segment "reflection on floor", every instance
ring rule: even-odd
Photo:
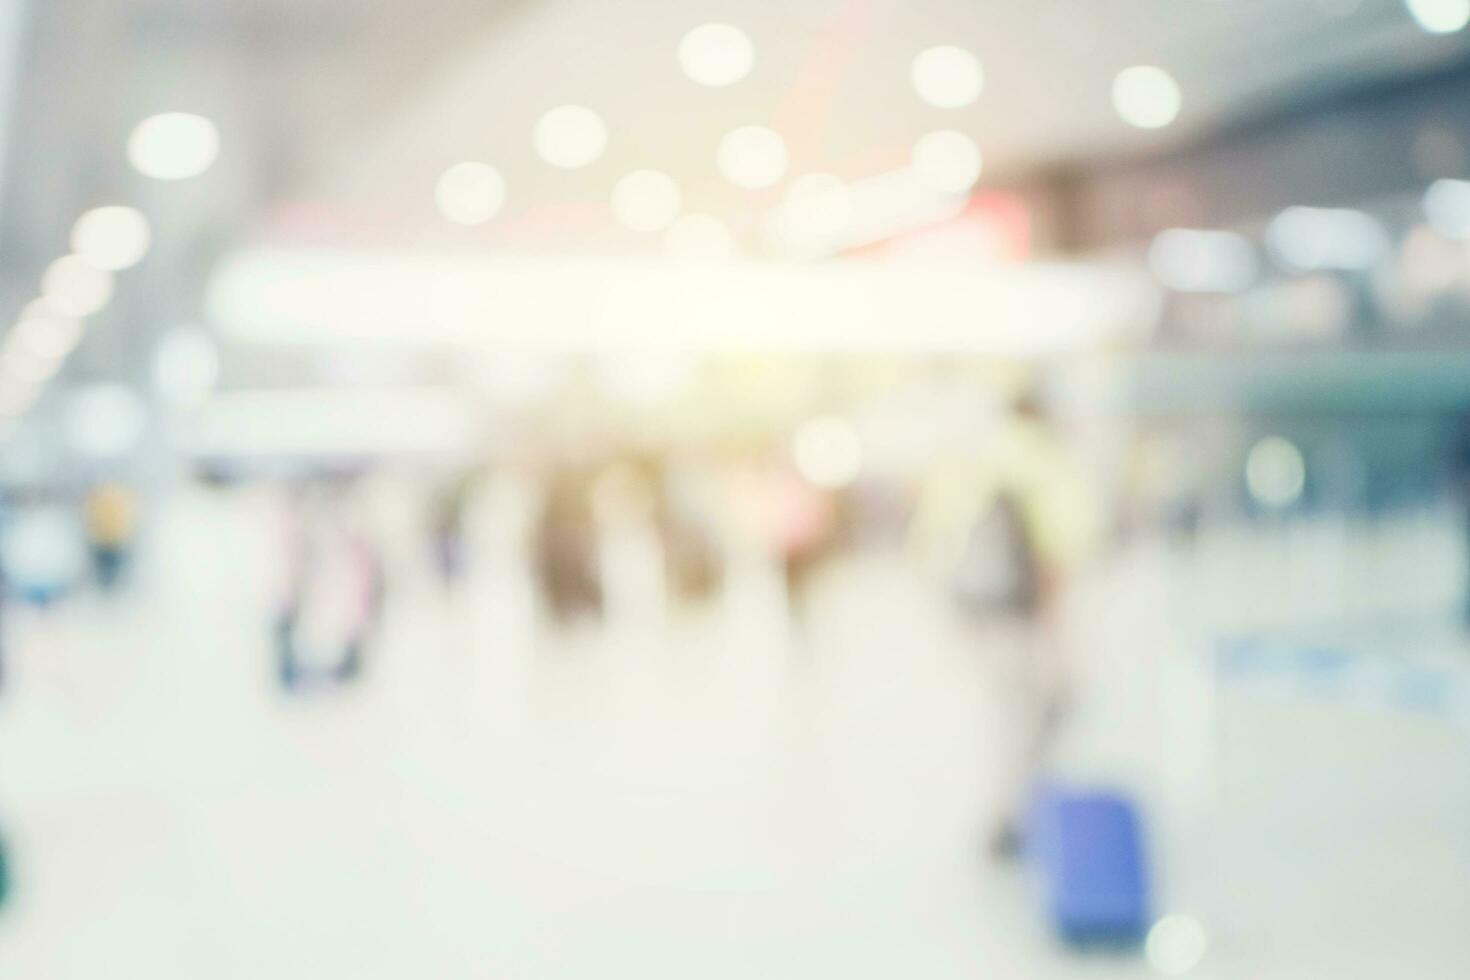
[[[1075,959],[1047,939],[1022,872],[986,865],[980,843],[1000,783],[1006,702],[993,677],[1007,640],[957,623],[892,560],[861,559],[834,571],[793,636],[771,589],[750,581],[725,608],[655,628],[633,622],[551,636],[529,616],[525,582],[490,566],[454,598],[411,580],[398,590],[368,682],[345,696],[285,702],[272,690],[264,643],[259,538],[215,501],[188,501],[165,528],[138,604],[85,603],[10,623],[15,683],[0,702],[0,814],[17,860],[18,895],[0,924],[0,975],[33,978],[485,978],[1128,977],[1152,975],[1140,958]],[[1170,623],[1159,554],[1143,550],[1113,567],[1075,614],[1087,639],[1088,693],[1061,760],[1074,777],[1122,782],[1145,799],[1155,831],[1162,905],[1195,911],[1211,926],[1215,946],[1202,977],[1452,978],[1469,959],[1470,751],[1462,731],[1437,721],[1221,692],[1211,724],[1157,709],[1187,632]],[[1198,810],[1210,792],[1221,808]]]

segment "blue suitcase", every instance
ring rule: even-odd
[[[1038,871],[1051,924],[1066,942],[1079,946],[1131,946],[1143,940],[1149,925],[1148,883],[1140,823],[1136,810],[1125,798],[1110,792],[1085,792],[1052,786],[1039,790],[1032,804],[1027,835],[1028,852]]]

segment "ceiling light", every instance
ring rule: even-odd
[[[1112,92],[1113,103],[1118,114],[1127,124],[1144,129],[1157,129],[1168,125],[1176,119],[1181,109],[1182,97],[1178,84],[1169,73],[1155,66],[1141,65],[1127,68],[1118,74],[1113,83]]]
[[[74,317],[85,317],[98,312],[108,304],[113,292],[113,278],[110,272],[94,267],[75,254],[56,259],[45,271],[41,284],[42,294],[48,306],[61,314]]]
[[[1359,270],[1370,268],[1382,258],[1389,248],[1388,235],[1377,219],[1359,210],[1294,206],[1284,210],[1270,221],[1265,232],[1266,246],[1273,256],[1282,266],[1300,271]]]
[[[1458,32],[1470,24],[1470,0],[1404,0],[1408,11],[1424,31],[1435,34],[1446,34]]]
[[[910,73],[911,82],[918,96],[925,102],[938,108],[959,108],[975,103],[983,88],[983,70],[980,60],[970,52],[957,46],[938,46],[922,51],[913,61]]]
[[[72,250],[89,264],[103,270],[116,271],[128,268],[142,260],[150,245],[151,235],[147,219],[135,208],[123,206],[98,207],[83,214],[74,225],[71,237]]]
[[[435,192],[437,204],[444,216],[454,223],[469,226],[482,224],[492,219],[503,207],[506,194],[505,181],[494,167],[482,162],[466,161],[454,165],[443,173],[436,184]]]
[[[30,356],[43,360],[61,360],[72,352],[81,339],[83,325],[79,319],[43,312],[34,312],[22,316],[7,338],[8,344]]]
[[[219,149],[219,134],[215,124],[208,119],[191,113],[170,112],[152,116],[139,123],[130,136],[128,147],[129,158],[136,170],[146,176],[162,180],[180,180],[196,176],[209,169],[217,157]]]
[[[1452,179],[1440,179],[1430,185],[1423,198],[1423,208],[1431,226],[1444,237],[1459,240],[1470,240],[1470,182]]]
[[[1151,270],[1162,285],[1178,292],[1207,293],[1239,293],[1253,284],[1258,272],[1257,253],[1250,241],[1235,232],[1177,228],[1164,231],[1156,236],[1149,250],[1148,259]]]
[[[1249,453],[1246,470],[1246,483],[1251,496],[1259,503],[1271,508],[1287,508],[1298,500],[1304,488],[1306,474],[1305,465],[1301,452],[1293,443],[1279,436],[1267,436],[1254,445]]]
[[[547,164],[564,169],[573,169],[586,166],[597,160],[605,150],[608,140],[607,128],[601,117],[591,109],[578,105],[564,105],[549,110],[538,120],[533,133],[533,141],[537,153]]]
[[[765,126],[745,126],[732,131],[721,140],[717,152],[717,165],[722,174],[737,186],[748,189],[759,189],[769,187],[779,182],[786,173],[788,158],[786,145],[779,134]]]
[[[748,36],[741,30],[728,24],[712,23],[694,28],[684,35],[678,47],[677,56],[680,66],[688,77],[699,84],[712,87],[728,86],[742,80],[750,73],[754,58],[753,46]]]
[[[927,133],[917,141],[912,151],[911,162],[914,173],[925,186],[942,193],[963,193],[968,191],[980,177],[983,163],[981,152],[971,138],[955,130],[941,130]]]
[[[614,186],[611,204],[614,215],[619,221],[632,230],[643,232],[659,231],[666,227],[677,217],[681,204],[681,194],[677,183],[666,174],[653,170],[639,170],[626,175]]]
[[[0,359],[0,374],[6,383],[1,388],[19,387],[29,391],[41,388],[53,378],[63,363],[62,359],[36,357],[18,348],[12,347],[6,350],[4,357]]]

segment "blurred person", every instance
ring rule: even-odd
[[[137,506],[135,493],[129,488],[119,483],[102,483],[91,489],[86,495],[83,506],[88,545],[97,582],[104,591],[110,591],[117,586],[125,569],[135,536],[137,521]]]
[[[468,504],[479,483],[475,473],[467,473],[454,480],[438,494],[432,505],[431,530],[434,564],[440,580],[446,588],[451,588],[463,579],[468,559],[468,546],[466,526],[466,512]]]
[[[603,615],[612,601],[629,600],[642,607],[666,609],[670,601],[693,601],[709,596],[721,581],[722,572],[716,539],[717,499],[709,474],[644,453],[617,455],[597,465],[560,467],[550,480],[534,537],[535,562],[542,589],[555,618],[565,621],[581,614]]]
[[[598,471],[589,489],[596,529],[596,572],[604,601],[603,610],[607,619],[647,624],[661,620],[668,609],[668,570],[659,521],[659,492],[656,467],[646,462],[626,460],[609,464]]]
[[[778,563],[788,595],[798,605],[805,594],[814,571],[832,555],[843,526],[843,516],[839,498],[835,492],[818,487],[802,477],[784,456],[773,455],[748,462],[738,468],[731,484],[736,524],[742,533],[754,541]]]
[[[661,468],[659,508],[657,517],[665,554],[669,591],[674,598],[688,602],[709,598],[723,582],[723,569],[718,545],[719,497],[718,474],[689,461],[668,461]]]
[[[541,590],[554,617],[560,621],[567,621],[584,614],[600,615],[603,605],[602,584],[597,573],[597,535],[591,495],[592,474],[584,467],[563,467],[556,468],[547,481],[544,500],[535,528],[533,549],[536,572]]]
[[[1051,752],[1073,696],[1069,644],[1063,630],[1062,610],[1072,579],[1091,550],[1096,533],[1096,520],[1082,473],[1033,393],[1022,395],[978,452],[936,465],[922,486],[911,532],[911,544],[925,563],[940,573],[957,605],[996,642],[1005,660],[994,665],[1010,709],[1007,771],[1002,780],[999,818],[988,837],[989,852],[998,857],[1012,856],[1020,847],[1020,813],[1029,792]]]
[[[286,690],[295,690],[315,682],[348,683],[359,677],[364,667],[365,648],[380,617],[383,594],[382,565],[371,542],[354,518],[346,485],[327,485],[316,488],[297,488],[287,508],[287,580],[275,628],[279,679]]]

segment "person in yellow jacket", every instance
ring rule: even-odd
[[[1009,855],[1018,844],[1017,819],[1024,797],[1053,742],[1070,696],[1069,650],[1061,625],[1061,607],[1070,583],[1094,549],[1098,535],[1097,507],[1086,474],[1033,399],[1025,396],[973,451],[943,460],[930,471],[921,489],[910,533],[910,547],[976,621],[1021,629],[998,632],[1009,640],[996,644],[1020,659],[999,673],[1015,681],[1012,702],[1019,710],[1009,726],[1008,772],[1002,782],[1002,815],[991,839],[992,852]]]
[[[965,575],[964,562],[978,546],[977,536],[1002,537],[986,525],[997,520],[1013,521],[1027,567],[1016,571],[1033,575],[1033,581],[994,581],[992,594],[974,596],[979,603],[996,607],[1028,602],[1043,609],[1056,601],[1066,580],[1091,555],[1098,533],[1095,501],[1083,470],[1032,400],[1024,398],[1011,416],[998,424],[985,442],[970,453],[945,459],[932,468],[922,486],[910,536],[912,547],[928,567],[941,573]]]
[[[135,536],[137,523],[137,507],[136,496],[130,488],[118,483],[102,483],[91,489],[85,498],[83,507],[88,540],[99,585],[105,590],[112,590],[119,581]]]

